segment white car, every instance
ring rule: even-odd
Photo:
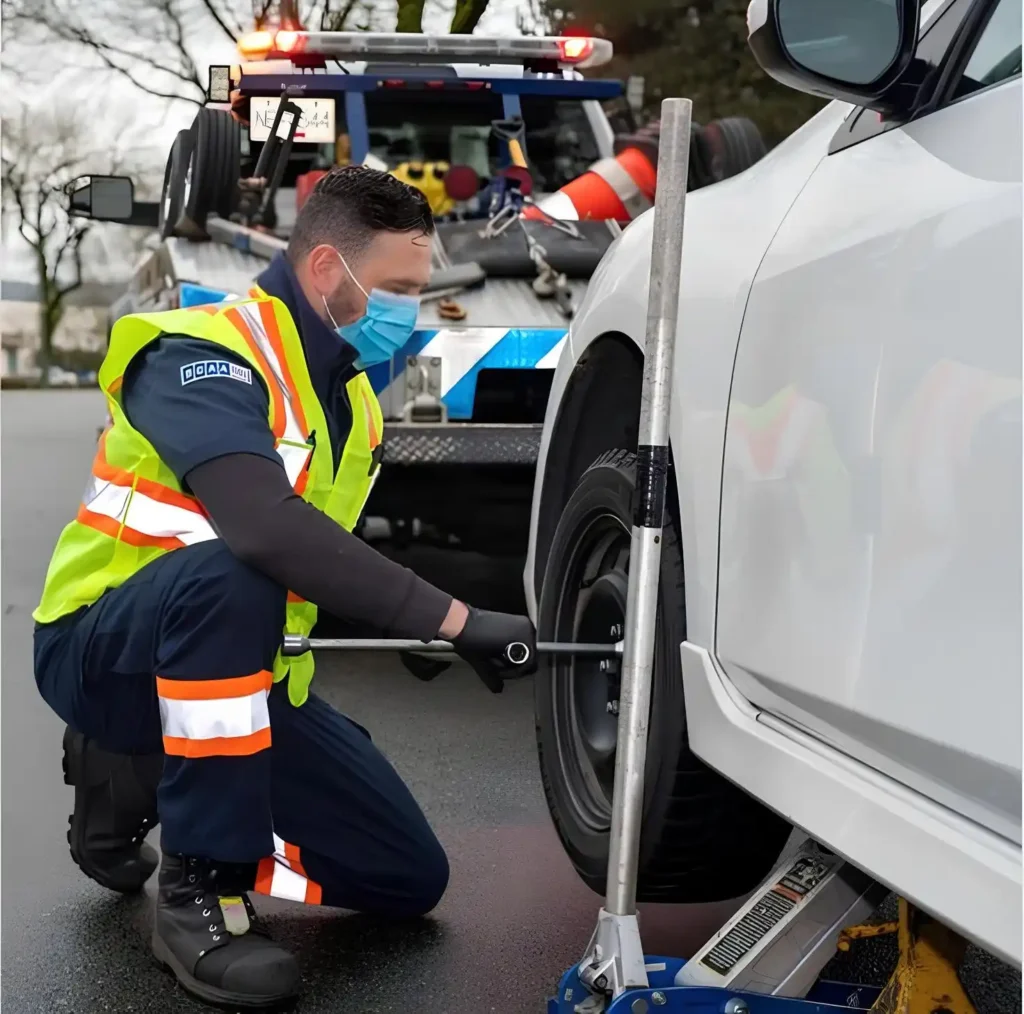
[[[688,197],[670,430],[671,458],[641,854],[639,899],[696,902],[739,897],[768,874],[794,824],[1004,961],[1021,964],[1022,630],[1022,141],[1020,0],[937,0],[919,12],[916,0],[755,0],[748,15],[752,48],[766,71],[781,82],[834,100],[751,169]],[[557,367],[547,411],[534,495],[525,587],[541,640],[616,640],[624,617],[653,215],[649,212],[623,232],[597,270]],[[535,680],[538,739],[547,800],[565,849],[585,882],[602,890],[606,868],[618,691],[615,669],[584,660],[552,663]]]

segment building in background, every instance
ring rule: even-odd
[[[58,327],[54,343],[54,357],[66,367],[50,382],[68,382],[61,373],[86,374],[95,369],[105,349],[108,330],[108,307],[123,293],[124,283],[87,282],[65,298],[65,312]],[[0,281],[0,346],[2,350],[0,361],[0,377],[32,379],[39,375],[36,358],[40,343],[40,316],[37,284],[23,281]]]

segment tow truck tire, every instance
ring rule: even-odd
[[[758,162],[768,152],[759,128],[746,117],[729,117],[711,121],[701,131],[703,142],[709,152],[713,175],[719,181],[736,175]]]
[[[194,145],[192,130],[185,129],[178,132],[171,147],[166,164],[161,194],[158,228],[161,238],[168,238],[173,235],[178,227],[184,208],[189,169]]]
[[[770,871],[791,832],[790,825],[698,760],[689,750],[679,648],[686,635],[685,599],[681,547],[675,522],[665,519],[637,897],[642,901],[701,903],[733,899],[753,889]],[[605,697],[617,699],[616,677],[601,670],[598,660],[578,659],[573,667],[564,659],[543,664],[535,679],[535,717],[541,776],[548,805],[560,840],[581,879],[596,892],[604,891],[608,857],[617,716],[607,711]],[[635,474],[635,455],[622,449],[603,453],[583,475],[563,511],[552,539],[538,607],[538,640],[614,641],[613,625],[623,624]]]
[[[190,166],[190,179],[184,204],[183,231],[205,236],[206,219],[211,213],[226,217],[234,210],[241,168],[241,137],[239,125],[227,111],[205,108],[200,109],[192,125],[193,148]]]

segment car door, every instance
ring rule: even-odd
[[[1021,0],[953,0],[918,46],[942,83],[931,106],[902,126],[885,123],[869,109],[852,113],[787,215],[755,277],[740,335],[729,408],[723,484],[716,651],[726,673],[749,700],[992,830],[1019,843],[1021,818],[1021,300]]]

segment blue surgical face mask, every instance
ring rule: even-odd
[[[368,293],[354,276],[340,252],[339,258],[354,283],[367,298],[367,307],[363,316],[351,324],[338,326],[327,304],[326,297],[322,297],[327,314],[339,336],[355,348],[357,355],[355,364],[360,371],[391,359],[410,339],[415,329],[420,303],[419,297],[391,293],[375,288]]]

